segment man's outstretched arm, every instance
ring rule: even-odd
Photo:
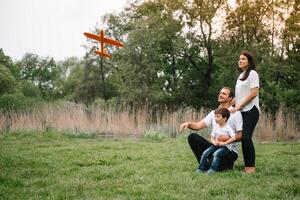
[[[184,131],[189,128],[190,129],[197,131],[198,130],[202,129],[207,128],[207,125],[202,121],[198,121],[200,122],[185,122],[180,125],[180,132]]]

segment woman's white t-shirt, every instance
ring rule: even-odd
[[[251,88],[255,88],[258,87],[259,89],[259,77],[258,73],[254,70],[251,70],[247,79],[243,81],[239,80],[244,76],[244,72],[240,74],[237,80],[235,90],[235,98],[236,104],[239,104],[245,97],[249,95]],[[240,111],[243,112],[251,110],[254,107],[252,106],[256,106],[257,109],[260,110],[259,103],[259,95],[257,95],[253,100],[243,107]]]

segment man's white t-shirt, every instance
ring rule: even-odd
[[[230,125],[226,124],[224,125],[226,126],[220,127],[218,123],[213,129],[211,133],[211,136],[215,138],[217,138],[222,135],[228,136],[231,137],[235,136],[236,134],[233,130]],[[230,150],[232,150],[232,146],[234,145],[230,144],[226,144],[228,145],[224,145]]]
[[[242,116],[240,111],[236,111],[235,113],[231,113],[231,114],[227,122],[228,125],[233,129],[234,133],[237,133],[238,131],[242,131],[243,127],[243,121]],[[206,127],[212,127],[213,130],[217,125],[218,125],[215,120],[215,116],[214,111],[213,109],[202,121],[208,126]],[[238,153],[238,142],[231,143],[233,147],[230,149],[236,153]]]
[[[235,98],[236,104],[239,104],[245,97],[249,95],[251,88],[255,88],[258,87],[259,89],[259,77],[258,73],[254,70],[251,70],[247,79],[243,81],[239,80],[244,76],[244,72],[240,74],[237,80],[235,88]],[[255,105],[260,112],[259,101],[259,96],[258,94],[255,98],[241,109],[241,112],[243,112],[251,110]]]

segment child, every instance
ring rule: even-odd
[[[220,109],[215,110],[214,115],[215,113],[215,117],[216,125],[213,129],[211,133],[211,141],[213,145],[204,151],[201,157],[200,163],[198,168],[196,172],[204,172],[207,161],[209,158],[213,157],[212,162],[208,171],[207,172],[208,175],[215,173],[218,169],[220,161],[220,159],[228,154],[232,149],[232,144],[229,144],[236,140],[236,136],[234,132],[230,126],[226,123],[229,117],[230,117],[230,113],[228,109],[224,108],[220,108]],[[227,138],[226,142],[218,141],[218,136],[222,136],[222,138]]]

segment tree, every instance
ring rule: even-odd
[[[216,21],[219,17],[219,13],[223,8],[225,1],[221,0],[214,1],[206,0],[199,0],[193,1],[179,0],[175,5],[176,12],[181,14],[182,23],[185,25],[187,45],[188,49],[185,54],[185,59],[189,62],[190,76],[186,76],[190,83],[189,87],[196,87],[193,91],[196,95],[198,99],[198,106],[205,106],[205,107],[214,105],[211,100],[214,96],[214,93],[211,93],[211,88],[213,84],[213,75],[218,67],[214,61],[215,57],[214,52],[215,49],[214,42],[220,35],[217,31],[219,27],[215,25]],[[191,76],[196,79],[193,80],[189,79]],[[193,73],[197,72],[198,77]]]
[[[15,79],[18,80],[20,79],[20,69],[18,65],[13,63],[12,59],[8,56],[5,55],[1,47],[0,49],[0,64],[4,65],[5,67],[9,69]]]
[[[0,64],[0,95],[2,95],[6,93],[13,93],[17,91],[18,89],[18,84],[15,78],[12,74],[10,70],[6,67],[4,65]]]
[[[180,74],[182,70],[182,55],[185,44],[183,37],[181,36],[182,24],[173,18],[173,12],[168,6],[164,5],[164,1],[153,1],[145,2],[139,5],[133,4],[124,12],[118,16],[111,16],[108,26],[114,35],[126,41],[125,48],[118,51],[112,60],[112,65],[115,73],[114,76],[119,76],[118,80],[120,85],[120,92],[123,98],[129,101],[136,102],[142,102],[149,101],[155,103],[179,103],[178,99],[181,96],[179,83],[181,78]]]
[[[69,57],[71,58],[66,58],[65,60],[58,63],[57,65],[59,73],[59,77],[57,81],[56,82],[57,90],[57,95],[61,98],[65,98],[69,100],[74,100],[75,96],[76,88],[79,87],[83,76],[83,70],[84,66],[82,60],[77,58],[78,57]]]
[[[18,64],[21,68],[21,79],[24,80],[28,80],[32,82],[39,87],[41,93],[44,98],[49,99],[53,98],[53,93],[56,88],[55,81],[57,80],[58,76],[58,72],[56,64],[53,58],[39,58],[38,55],[28,53],[27,55],[26,53]]]

